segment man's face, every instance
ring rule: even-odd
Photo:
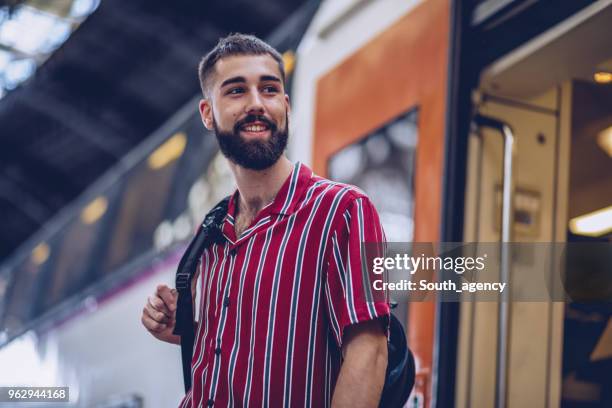
[[[218,61],[215,66],[215,71],[209,79],[209,87],[208,98],[200,102],[200,112],[205,126],[210,130],[214,130],[222,153],[231,161],[245,168],[256,170],[263,170],[273,165],[280,158],[287,144],[288,128],[289,101],[283,86],[277,62],[271,56],[267,55],[250,55],[226,57]]]

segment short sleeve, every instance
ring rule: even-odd
[[[385,243],[385,238],[382,226],[375,208],[367,197],[358,197],[351,200],[344,211],[340,213],[334,223],[331,235],[331,242],[325,286],[328,315],[337,344],[341,347],[344,330],[349,325],[384,317],[387,325],[390,312],[389,305],[385,296],[381,296],[373,291],[371,279],[367,266],[372,251],[380,251],[384,249]]]

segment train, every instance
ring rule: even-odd
[[[290,75],[291,116],[288,158],[308,164],[317,174],[359,186],[373,199],[390,242],[485,242],[520,243],[611,242],[612,215],[598,218],[594,228],[587,217],[612,211],[612,41],[608,27],[612,17],[612,0],[561,2],[506,0],[451,1],[447,0],[322,0],[298,41],[290,26],[280,31],[269,41],[281,50]],[[214,136],[205,130],[197,113],[198,95],[0,266],[0,385],[69,386],[71,407],[176,407],[183,394],[179,347],[155,341],[139,323],[142,307],[159,282],[172,285],[178,259],[207,209],[235,188],[227,163],[218,150]],[[612,407],[610,372],[612,368],[612,310],[609,303],[583,304],[544,298],[530,302],[448,301],[436,298],[399,304],[393,311],[404,324],[417,369],[416,383],[407,407]],[[509,271],[539,262],[536,256],[507,259]],[[545,280],[555,271],[542,267]]]

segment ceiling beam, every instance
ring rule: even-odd
[[[17,184],[9,182],[4,176],[0,181],[0,199],[8,203],[16,210],[32,221],[32,223],[40,226],[45,223],[54,211],[25,190],[21,189]]]
[[[121,138],[111,129],[106,125],[80,110],[73,105],[66,103],[52,96],[45,92],[36,91],[26,97],[20,98],[20,102],[29,108],[61,124],[72,131],[76,135],[100,150],[108,154],[116,159],[120,159],[132,147]]]

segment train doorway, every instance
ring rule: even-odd
[[[611,2],[596,2],[490,65],[481,75],[479,87],[474,93],[477,120],[469,139],[464,240],[468,242],[487,242],[556,243],[582,241],[610,242],[612,228],[612,190],[612,50],[612,39],[606,34],[612,11]],[[461,303],[456,392],[456,406],[461,407],[595,407],[610,406],[610,372],[612,364],[612,324],[610,303],[584,304],[547,299],[528,302],[465,302]],[[511,257],[510,273],[538,264],[538,256]],[[584,217],[602,214],[591,230],[585,229]],[[553,279],[554,267],[543,272],[544,279]]]

